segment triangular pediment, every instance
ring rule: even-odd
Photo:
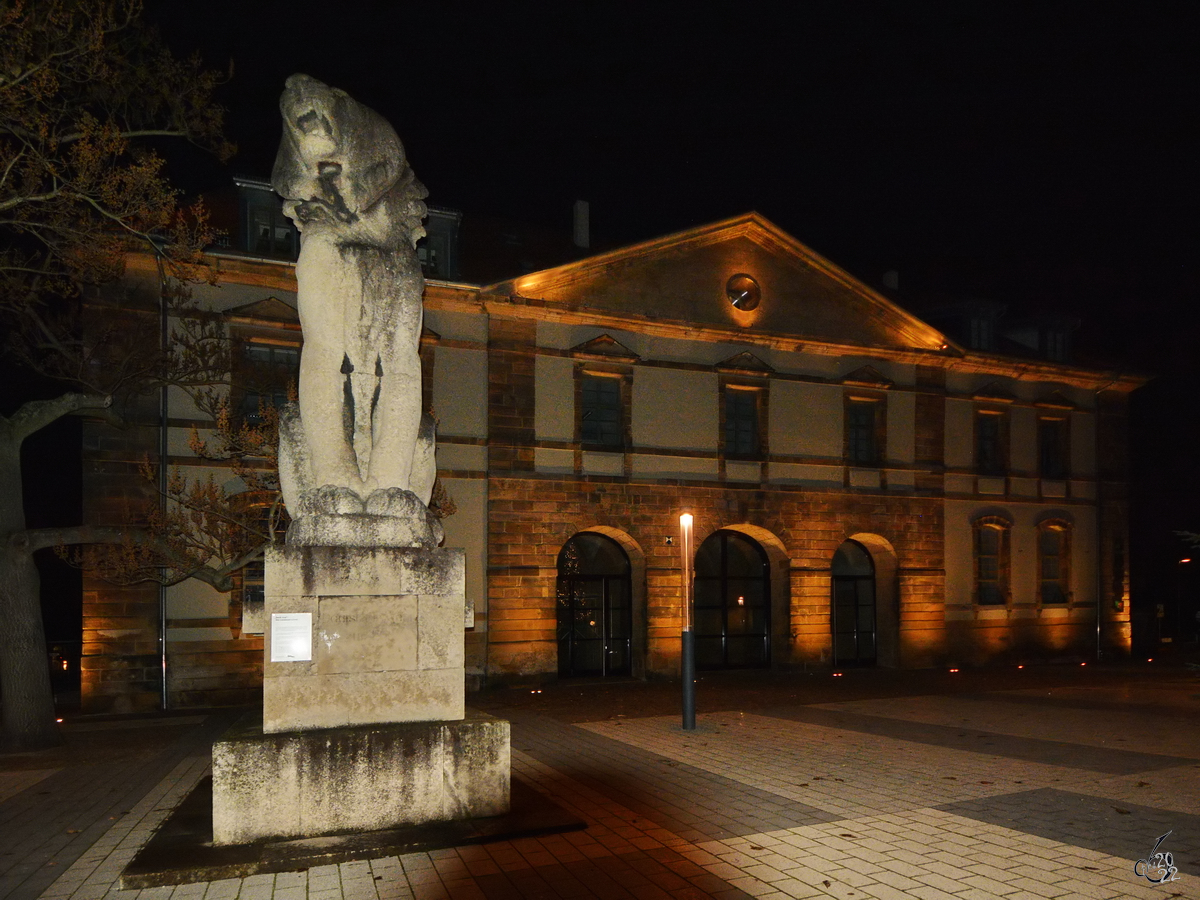
[[[833,354],[858,347],[901,352],[954,353],[952,343],[941,333],[753,212],[736,218],[703,226],[485,287],[485,293],[543,307],[548,318],[609,317],[635,325],[640,322],[677,330],[686,328],[727,339],[754,341],[759,335],[767,342]]]
[[[1017,398],[1006,386],[999,382],[994,381],[986,384],[976,390],[972,396],[974,400],[1007,403],[1014,402]]]
[[[252,319],[268,321],[292,323],[299,323],[299,318],[296,309],[275,297],[270,297],[230,309],[226,312],[230,317],[240,319]]]
[[[606,333],[597,337],[581,343],[571,348],[572,355],[588,358],[601,358],[634,361],[640,358],[638,354],[628,348]]]
[[[840,381],[844,384],[880,389],[888,389],[894,385],[894,381],[888,378],[869,364],[856,369],[842,377]]]
[[[758,375],[765,375],[774,373],[775,369],[749,351],[743,351],[721,362],[717,363],[715,367],[719,372],[723,372]]]

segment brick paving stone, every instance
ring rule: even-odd
[[[743,897],[948,900],[1079,897],[1104,900],[1166,896],[1132,874],[1132,864],[1173,821],[1184,823],[1168,843],[1177,860],[1194,857],[1198,757],[1186,755],[1189,724],[1157,728],[1153,712],[1120,705],[1117,686],[1096,695],[1079,686],[1068,698],[1041,691],[1019,695],[902,697],[886,705],[870,699],[819,707],[760,704],[759,709],[703,712],[696,733],[682,733],[675,717],[637,716],[580,723],[527,708],[509,717],[514,721],[513,770],[590,824],[584,832],[316,868],[310,872],[232,880],[175,891],[118,892],[112,887],[123,865],[203,768],[204,760],[190,756],[121,806],[128,814],[92,822],[73,863],[49,877],[44,900],[438,900],[447,898],[519,898]],[[1129,748],[1104,746],[1103,733],[1115,708],[1120,740],[1136,720],[1146,724]],[[49,802],[35,790],[68,771],[63,768],[2,801]],[[995,721],[947,722],[948,711],[1000,711]],[[0,900],[15,874],[27,880],[28,857],[19,873],[0,871]],[[1200,895],[1186,870],[1178,884],[1187,896]],[[84,786],[83,800],[94,812],[101,799]],[[45,832],[39,848],[62,836],[60,828]]]

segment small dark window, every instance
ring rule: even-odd
[[[236,411],[244,421],[250,424],[261,424],[265,407],[281,408],[289,399],[289,393],[296,381],[300,362],[300,347],[292,345],[281,345],[253,342],[247,342],[242,345],[242,359],[236,378]]]
[[[969,320],[970,334],[969,342],[972,349],[988,351],[994,349],[994,320],[988,317],[974,316]]]
[[[990,524],[977,524],[975,531],[976,593],[976,602],[980,605],[1004,605],[1007,599],[1007,545],[1008,529],[1001,525]]]
[[[295,346],[263,344],[259,343],[245,343],[243,347],[243,357],[247,363],[256,366],[267,366],[289,374],[298,370],[300,357],[300,348]]]
[[[1039,419],[1039,468],[1042,479],[1061,480],[1067,478],[1068,468],[1067,423],[1065,419]]]
[[[1041,525],[1039,532],[1038,546],[1039,564],[1039,593],[1042,604],[1046,605],[1067,603],[1069,599],[1069,531],[1064,525],[1055,523]]]
[[[1068,331],[1057,328],[1047,328],[1042,330],[1042,346],[1043,352],[1047,359],[1057,362],[1066,362],[1070,355],[1070,344]]]
[[[430,234],[417,243],[417,251],[423,274],[427,277],[440,278],[446,278],[450,274],[448,270],[449,256],[447,245],[447,236],[440,234]]]
[[[759,430],[759,392],[754,390],[739,390],[731,389],[725,391],[725,454],[731,456],[756,456],[760,453]]]
[[[246,205],[246,237],[245,250],[258,256],[283,259],[296,259],[299,251],[299,236],[292,221],[283,213],[279,199],[269,196],[264,198],[254,197]]]
[[[992,476],[1003,475],[1006,468],[1002,442],[1002,415],[994,413],[979,413],[976,417],[976,464],[979,474]]]
[[[879,454],[878,427],[879,404],[872,401],[851,401],[847,407],[847,454],[852,465],[873,466],[878,464]]]
[[[583,442],[608,447],[623,447],[623,407],[621,393],[621,379],[614,377],[583,375],[581,386],[581,437]]]

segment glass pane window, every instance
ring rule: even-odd
[[[1005,570],[1005,543],[1007,536],[1007,530],[996,525],[986,524],[977,526],[975,536],[976,580],[976,602],[981,605],[1003,605],[1007,599],[1007,574]]]
[[[300,359],[300,348],[295,346],[278,345],[248,342],[243,345],[243,357],[249,365],[269,367],[284,370],[290,373],[298,371]]]
[[[582,433],[582,442],[614,447],[623,446],[623,408],[621,398],[621,383],[619,378],[584,375],[581,383]]]
[[[297,380],[300,361],[300,347],[293,345],[280,345],[249,341],[241,344],[241,364],[235,373],[235,394],[237,412],[246,423],[261,424],[265,407],[281,408],[289,399],[289,389]]]
[[[1067,449],[1067,422],[1063,419],[1040,419],[1039,424],[1039,460],[1041,477],[1045,479],[1061,480],[1066,478],[1068,470]]]
[[[876,465],[878,458],[877,435],[876,431],[877,419],[877,404],[873,402],[856,402],[849,403],[847,410],[847,434],[848,456],[851,463],[861,465]]]
[[[727,390],[725,394],[725,451],[727,455],[753,456],[759,454],[759,424],[758,391],[734,390]]]
[[[769,604],[769,568],[763,549],[750,538],[733,531],[719,531],[704,541],[695,556],[694,592],[695,613],[694,626],[697,667],[702,668],[733,668],[765,666],[769,664],[770,609]]]
[[[980,474],[989,475],[1002,475],[1005,469],[1003,451],[1001,440],[1001,415],[987,413],[976,415],[976,465]]]
[[[1039,590],[1041,602],[1045,604],[1060,604],[1067,603],[1069,599],[1069,585],[1068,581],[1069,565],[1068,553],[1069,545],[1067,529],[1059,525],[1048,525],[1041,528],[1039,535]]]
[[[847,540],[836,551],[831,564],[832,588],[831,623],[835,665],[873,665],[876,659],[875,633],[876,627],[875,580],[874,563],[864,546]]]
[[[295,259],[298,254],[298,234],[292,221],[283,214],[281,203],[277,197],[248,205],[246,215],[247,239],[244,249],[256,255],[274,258]]]
[[[559,675],[568,676],[591,675],[627,675],[631,672],[632,646],[632,622],[630,564],[624,550],[614,541],[600,534],[585,532],[570,539],[559,553],[556,592]]]

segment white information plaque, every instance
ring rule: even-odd
[[[312,657],[312,613],[272,613],[271,618],[271,662],[302,661],[310,661]]]

